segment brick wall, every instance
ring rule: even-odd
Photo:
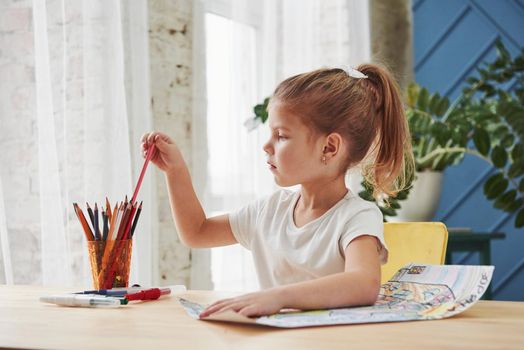
[[[191,135],[192,119],[192,81],[191,77],[192,63],[192,2],[184,0],[179,1],[153,0],[149,2],[149,20],[151,99],[151,105],[155,130],[167,133],[175,140],[184,155],[190,169],[192,164],[192,139]],[[189,286],[190,270],[190,249],[181,244],[176,233],[171,214],[167,190],[162,173],[156,172],[157,181],[159,228],[159,263],[160,283],[165,284],[183,283]]]

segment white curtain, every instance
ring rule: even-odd
[[[9,238],[7,232],[7,222],[5,213],[5,209],[3,189],[1,174],[0,175],[0,242],[1,250],[0,252],[2,257],[1,264],[0,276],[4,276],[4,283],[8,285],[13,285],[13,273],[9,245]]]
[[[3,180],[3,199],[0,191],[0,203],[4,202],[5,234],[0,219],[0,235],[10,239],[1,239],[4,262],[12,270],[13,282],[61,286],[71,285],[87,287],[92,284],[85,240],[71,203],[76,202],[85,210],[85,203],[103,205],[107,196],[113,205],[131,195],[142,163],[138,143],[140,134],[151,129],[149,98],[147,23],[147,0],[129,2],[114,0],[73,0],[33,0],[31,8],[34,50],[29,50],[30,58],[12,57],[13,60],[26,61],[27,68],[34,70],[34,80],[20,78],[12,84],[25,84],[35,99],[30,98],[20,123],[31,125],[30,132],[15,125],[12,120],[17,117],[14,110],[4,109],[0,115],[4,127],[0,129],[0,144],[7,152],[21,157],[2,155],[0,176]],[[145,201],[134,243],[130,282],[134,283],[151,284],[153,273],[151,253],[155,235],[153,220],[154,195],[151,182],[152,176],[147,176],[138,197]]]
[[[270,135],[266,125],[250,132],[243,126],[244,121],[253,116],[252,107],[271,94],[279,81],[291,75],[326,66],[348,67],[370,60],[368,2],[363,0],[288,0],[284,1],[268,0],[253,2],[238,0],[196,0],[195,11],[195,34],[200,39],[194,41],[194,64],[196,93],[194,97],[197,102],[207,101],[207,109],[201,102],[195,120],[195,130],[207,134],[207,142],[198,146],[206,148],[206,152],[198,151],[194,163],[200,165],[195,182],[208,216],[231,211],[277,189],[266,166],[262,145]],[[197,257],[212,264],[212,277],[215,289],[244,290],[255,290],[258,286],[249,251],[237,246],[212,249],[211,260],[201,251]],[[203,276],[199,272],[205,267],[201,264],[195,264],[193,276]]]

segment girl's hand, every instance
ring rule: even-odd
[[[219,313],[228,310],[232,310],[246,317],[269,315],[279,312],[285,305],[281,291],[281,289],[275,288],[258,292],[246,294],[238,297],[220,300],[207,307],[198,317],[203,318],[215,313]]]
[[[152,146],[156,146],[157,151],[151,161],[160,169],[167,173],[173,171],[185,163],[181,153],[176,144],[172,141],[170,137],[159,132],[150,132],[152,133],[147,133],[142,136],[141,141],[142,154],[145,159],[147,153]]]

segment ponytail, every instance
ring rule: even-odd
[[[408,185],[412,178],[415,167],[411,144],[411,138],[399,87],[389,70],[377,65],[365,64],[358,67],[358,70],[367,76],[367,81],[363,82],[371,94],[376,113],[376,124],[379,129],[372,152],[370,162],[363,173],[366,181],[373,185],[375,198],[381,193],[394,196]]]

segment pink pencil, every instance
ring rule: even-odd
[[[149,149],[142,169],[137,183],[130,203],[134,203],[136,199],[139,190],[146,170],[149,162],[152,158],[156,152],[156,148],[153,144],[150,149]]]

